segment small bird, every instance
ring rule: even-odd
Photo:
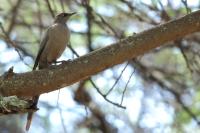
[[[68,21],[71,16],[75,14],[75,12],[71,13],[61,13],[56,16],[53,24],[47,30],[40,44],[40,48],[37,55],[33,69],[34,70],[36,70],[37,66],[41,69],[48,68],[52,63],[56,63],[56,61],[61,55],[64,51],[66,47],[70,40],[70,31],[67,26],[66,22]],[[26,130],[28,131],[30,127],[33,115],[33,112],[29,112],[27,117]],[[33,108],[37,108],[37,104],[39,99],[39,95],[32,97],[32,99],[33,103],[31,107]]]

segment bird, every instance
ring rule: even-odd
[[[38,69],[42,69],[47,68],[53,63],[56,63],[56,61],[61,55],[64,51],[66,47],[70,40],[70,31],[66,23],[72,15],[77,14],[74,12],[70,13],[61,13],[57,15],[56,16],[54,21],[52,25],[48,27],[48,28],[40,42],[40,47],[37,55],[35,61],[33,68],[33,72],[38,66]],[[34,112],[29,112],[27,117],[26,130],[27,131],[29,130]],[[39,95],[32,97],[32,103],[31,108],[33,108],[37,109],[37,104],[39,99]]]

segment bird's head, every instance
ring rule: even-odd
[[[73,15],[77,13],[74,12],[72,13],[61,13],[57,15],[56,14],[55,21],[53,22],[60,23],[66,23],[69,18]]]

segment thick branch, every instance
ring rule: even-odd
[[[53,68],[30,72],[17,74],[11,74],[11,76],[4,76],[6,75],[0,77],[0,93],[5,96],[15,95],[22,96],[31,96],[41,94],[47,92],[53,91],[63,87],[68,86],[78,81],[85,79],[90,76],[95,74],[108,68],[145,53],[152,49],[162,45],[165,43],[185,36],[185,35],[200,31],[200,11],[197,11],[181,18],[156,27],[151,29],[132,36],[126,38],[122,40],[104,48],[97,50],[86,55],[76,59],[71,62],[57,66]]]

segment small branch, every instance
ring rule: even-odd
[[[49,11],[53,19],[54,17],[55,19],[55,15],[50,3],[49,0],[46,0],[46,2],[48,6]]]
[[[64,4],[63,0],[60,0],[60,4],[63,12],[65,12]]]
[[[131,2],[132,1],[122,0],[118,0],[121,1],[123,3],[127,5],[131,12],[133,12],[135,8],[134,7]]]
[[[189,61],[185,52],[184,51],[184,50],[181,45],[181,41],[177,41],[178,43],[178,48],[179,48],[182,55],[185,61],[185,63],[187,67],[191,74],[193,73],[193,70]]]
[[[100,14],[96,13],[95,13],[100,19],[102,23],[110,29],[117,38],[122,38],[122,34],[121,36],[118,32],[117,34],[116,30],[107,22],[106,21]]]
[[[117,84],[123,73],[127,67],[129,63],[128,61],[127,63],[123,69],[122,70],[120,74],[117,79],[116,79],[114,84],[113,85],[105,95],[106,95],[106,96],[110,94],[110,93],[114,88],[116,84]]]
[[[135,72],[135,69],[134,69],[130,76],[129,77],[129,78],[123,91],[120,105],[122,105],[124,97],[126,91],[131,78]]]
[[[9,36],[12,31],[14,27],[16,22],[15,22],[18,15],[18,12],[20,8],[19,8],[22,2],[22,0],[18,0],[16,3],[16,4],[13,8],[11,12],[12,12],[12,16],[10,22],[9,27],[7,31],[7,32]]]
[[[165,79],[162,79],[154,74],[150,72],[148,72],[148,69],[146,66],[140,63],[137,63],[144,72],[145,70],[147,74],[148,73],[148,80],[153,81],[159,85],[160,87],[168,91],[174,95],[176,100],[188,115],[197,122],[198,125],[200,125],[200,120],[198,118],[192,111],[189,107],[187,107],[181,99],[181,95],[176,91],[174,90],[177,90],[179,88],[183,89],[184,87],[181,86],[177,87],[169,86],[169,84],[165,83]]]
[[[119,104],[108,99],[107,97],[108,93],[107,94],[103,94],[94,82],[91,78],[89,80],[93,86],[97,91],[104,99],[105,100],[110,103],[118,107],[125,109],[127,107],[122,106]],[[78,53],[71,47],[71,45],[68,46],[74,54],[78,57],[79,57]],[[126,67],[124,69],[127,67],[128,63],[127,63]]]
[[[0,28],[3,33],[5,37],[4,36],[5,42],[6,42],[10,44],[15,50],[19,56],[20,60],[27,66],[31,68],[29,64],[24,61],[23,57],[20,52],[18,48],[20,47],[13,41],[11,39],[5,30],[1,22],[0,23]],[[24,53],[26,53],[25,50]]]
[[[181,1],[184,5],[186,9],[187,13],[187,14],[191,13],[191,9],[188,7],[187,0],[181,0]]]
[[[88,45],[87,43],[89,50],[89,51],[93,51],[92,44],[92,39],[93,37],[91,32],[92,30],[92,26],[93,22],[92,24],[93,16],[92,11],[94,10],[92,8],[89,4],[89,0],[87,4],[85,4],[85,7],[87,12],[86,16],[87,20],[87,41]]]
[[[121,108],[125,109],[127,108],[119,104],[108,99],[105,94],[103,94],[100,90],[90,78],[90,80],[91,84],[95,87],[97,91],[104,99],[105,100],[110,103],[116,106]]]

